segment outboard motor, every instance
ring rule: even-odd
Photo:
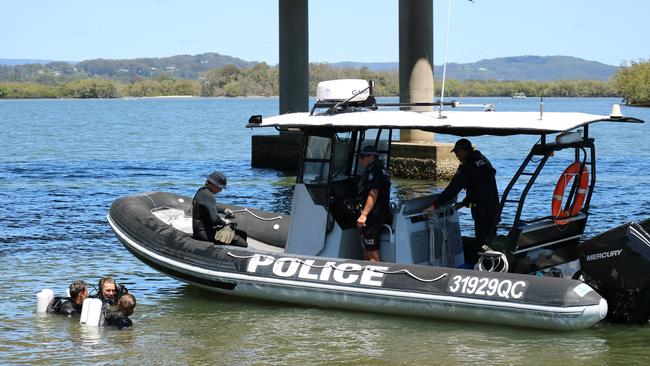
[[[579,257],[582,269],[581,279],[595,289],[607,300],[609,311],[606,319],[615,322],[627,322],[643,324],[648,321],[650,314],[650,235],[641,225],[634,223],[628,223],[612,229],[589,240],[579,246]]]

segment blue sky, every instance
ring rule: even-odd
[[[278,0],[240,0],[236,1],[196,0],[24,0],[16,1],[6,0],[0,8],[0,58],[20,58],[77,61],[94,58],[162,57],[180,54],[194,54],[216,52],[249,60],[276,64],[278,60]],[[618,66],[621,62],[650,58],[648,38],[650,34],[650,0],[474,0],[452,0],[451,26],[448,61],[465,63],[487,58],[523,55],[568,55]],[[398,0],[309,0],[310,62],[358,61],[363,62],[392,62],[398,60]],[[434,0],[435,64],[441,64],[444,56],[448,0]]]

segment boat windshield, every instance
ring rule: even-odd
[[[335,181],[348,178],[350,173],[349,164],[350,151],[353,146],[353,139],[350,138],[349,133],[337,133],[330,137],[314,136],[309,136],[303,162],[303,174],[302,181],[307,184],[327,185],[331,168],[332,181]]]
[[[334,132],[324,135],[320,134],[308,135],[305,141],[306,147],[303,157],[302,172],[299,182],[311,185],[326,185],[330,182],[339,182],[363,174],[363,167],[359,165],[355,152],[367,145],[376,146],[380,152],[380,159],[387,163],[389,148],[390,131],[378,129],[369,129],[360,131]],[[382,132],[385,134],[382,139]]]
[[[331,148],[331,138],[316,136],[309,136],[308,142],[303,165],[303,182],[310,184],[327,184],[329,171]]]

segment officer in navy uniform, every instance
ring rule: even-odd
[[[362,243],[364,251],[364,260],[379,261],[379,250],[380,236],[383,225],[389,221],[390,217],[390,180],[383,162],[379,158],[379,153],[374,146],[366,146],[357,154],[360,163],[365,169],[359,192],[360,204],[362,209],[357,220],[357,226],[361,229]]]
[[[192,210],[193,237],[198,240],[215,242],[217,244],[225,244],[243,247],[247,247],[247,236],[245,232],[234,228],[234,224],[229,219],[234,218],[232,211],[228,209],[224,210],[226,218],[222,218],[218,215],[218,211],[216,201],[216,194],[226,188],[227,181],[225,175],[217,171],[213,171],[207,178],[205,185],[198,190],[193,198]],[[230,235],[227,242],[218,241],[215,236],[223,229],[230,230],[234,230],[234,236]]]
[[[461,207],[471,207],[471,211],[474,222],[476,243],[464,243],[465,261],[470,264],[475,264],[478,259],[478,254],[484,245],[489,245],[487,241],[494,237],[498,220],[497,215],[499,203],[499,198],[495,179],[496,171],[486,157],[479,150],[474,150],[470,141],[464,138],[457,141],[452,151],[460,162],[457,172],[449,184],[433,203],[433,209],[450,202],[462,189],[466,189],[466,196],[463,201],[455,205],[457,209]]]

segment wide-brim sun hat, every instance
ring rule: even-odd
[[[210,173],[207,178],[207,181],[213,184],[222,189],[225,189],[227,184],[227,180],[224,174],[218,171],[213,171],[215,172]]]

